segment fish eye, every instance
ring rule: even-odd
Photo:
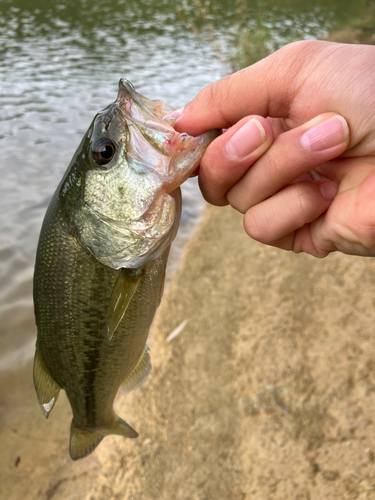
[[[112,160],[114,156],[116,151],[116,147],[114,143],[108,138],[100,138],[95,144],[92,150],[94,161],[100,165],[106,165]]]

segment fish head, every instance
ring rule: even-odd
[[[119,83],[118,98],[95,117],[72,162],[70,171],[80,172],[80,195],[74,206],[72,220],[75,233],[81,245],[103,264],[116,269],[122,267],[135,268],[158,257],[172,242],[177,231],[181,212],[181,200],[179,187],[197,167],[207,146],[217,135],[216,130],[195,138],[174,131],[172,119],[162,119],[175,109],[159,101],[152,101],[137,93],[131,83],[123,79]]]

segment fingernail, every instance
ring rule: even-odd
[[[257,119],[252,119],[247,122],[239,129],[235,133],[229,140],[226,147],[229,155],[237,159],[243,158],[253,152],[265,142],[267,138],[266,133],[261,123]]]
[[[349,133],[349,129],[346,120],[341,116],[335,116],[312,127],[303,134],[300,140],[302,147],[306,150],[310,152],[322,151],[340,144],[347,140]]]
[[[176,120],[182,116],[184,109],[185,108],[180,108],[168,114],[163,117],[164,120],[170,118],[174,119]]]
[[[334,199],[338,191],[338,185],[336,182],[332,181],[326,181],[328,182],[324,182],[319,185],[319,188],[322,194],[325,199],[330,201]]]

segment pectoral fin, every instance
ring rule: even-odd
[[[137,269],[130,269],[122,268],[119,274],[110,299],[108,317],[108,339],[111,340],[121,321],[138,286],[142,276],[143,270],[139,268]]]
[[[37,347],[34,360],[34,367],[33,372],[34,384],[38,400],[45,417],[48,418],[49,414],[56,402],[60,391],[60,387],[51,376],[44,364]]]
[[[148,346],[146,346],[144,352],[142,356],[133,370],[123,383],[121,386],[121,390],[127,393],[140,387],[145,382],[149,375],[152,369]]]

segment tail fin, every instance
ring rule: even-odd
[[[108,428],[102,428],[91,430],[83,430],[77,427],[73,419],[71,426],[70,439],[70,455],[73,460],[77,460],[83,458],[92,453],[104,437],[110,435],[120,435],[124,437],[133,438],[138,437],[138,433],[122,419],[116,416],[112,426]]]

